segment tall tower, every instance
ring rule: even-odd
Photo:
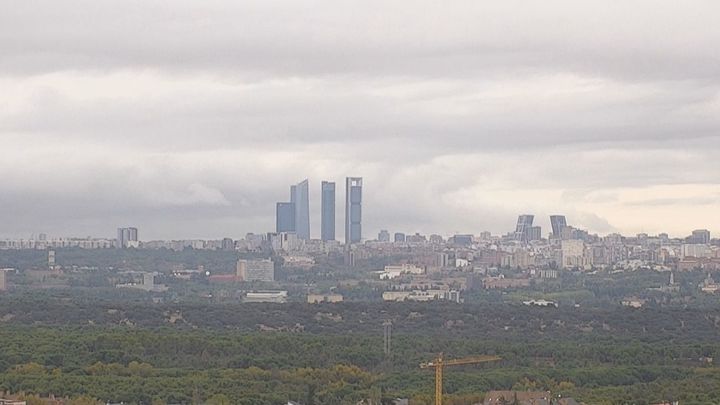
[[[346,184],[345,217],[345,241],[346,245],[360,242],[362,237],[361,226],[362,212],[362,178],[358,177],[346,177]]]
[[[287,232],[295,232],[295,227],[296,223],[295,216],[295,204],[291,202],[278,202],[276,205],[276,233]]]
[[[328,241],[335,240],[335,194],[336,186],[335,182],[331,182],[323,181],[321,184],[321,239],[324,241]]]
[[[530,235],[532,224],[533,226],[534,215],[529,215],[525,214],[519,216],[514,236],[516,240],[526,242],[530,239]]]
[[[291,186],[291,203],[293,203],[295,207],[295,231],[299,239],[310,240],[309,205],[309,189],[308,180],[306,179],[296,185]]]
[[[116,247],[121,248],[138,247],[138,232],[137,228],[131,227],[127,228],[117,228],[117,240]]]
[[[566,217],[563,215],[551,215],[550,218],[553,236],[556,238],[559,238],[562,232],[562,229],[566,227],[567,225]]]

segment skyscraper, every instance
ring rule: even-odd
[[[323,181],[321,184],[321,239],[324,241],[328,241],[335,240],[335,194],[336,186],[335,182],[331,182]]]
[[[278,202],[276,205],[276,233],[287,232],[295,232],[295,204],[291,202]]]
[[[127,228],[117,228],[117,240],[116,247],[119,248],[138,247],[138,232],[137,228],[131,227]]]
[[[553,236],[556,238],[560,238],[562,233],[562,229],[567,226],[566,217],[563,215],[551,215],[550,220]]]
[[[690,243],[699,244],[710,244],[711,236],[709,231],[705,229],[700,229],[698,230],[693,230],[690,239]]]
[[[525,242],[529,240],[530,236],[530,229],[533,225],[534,215],[524,215],[519,215],[514,237],[516,240]]]
[[[293,203],[295,208],[295,231],[299,239],[310,240],[309,202],[309,187],[308,180],[306,179],[296,185],[291,186],[291,203]]]
[[[358,177],[346,177],[346,184],[345,218],[345,243],[348,244],[360,242],[362,237],[361,226],[361,222],[362,214],[361,210],[362,204],[362,178]]]

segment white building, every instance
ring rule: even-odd
[[[568,240],[562,240],[561,244],[562,262],[562,267],[567,268],[572,268],[576,267],[583,268],[590,268],[591,262],[585,254],[585,245],[584,241],[577,239],[570,239]]]
[[[411,264],[404,264],[400,265],[393,265],[385,266],[384,271],[380,271],[378,272],[380,280],[387,280],[396,278],[404,274],[424,274],[425,270],[421,268]]]
[[[237,262],[236,273],[238,281],[255,282],[253,281],[268,282],[274,282],[274,264],[271,259],[253,260],[244,260],[242,259]]]
[[[682,258],[688,257],[703,258],[712,257],[712,252],[709,245],[703,244],[683,244],[681,248],[681,254]]]
[[[287,302],[287,291],[263,291],[259,292],[248,292],[245,297],[244,302],[253,303],[283,303]]]

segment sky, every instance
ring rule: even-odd
[[[344,177],[364,177],[363,237],[372,240],[380,229],[410,233],[505,233],[514,229],[518,214],[532,213],[547,234],[550,214],[565,214],[572,225],[601,234],[669,233],[681,237],[700,227],[720,235],[720,5],[715,1],[451,1],[162,1],[0,1],[0,237],[27,238],[42,232],[52,236],[113,236],[118,226],[137,226],[142,240],[235,237],[274,230],[275,202],[289,200],[289,185],[310,179],[311,236],[319,237],[320,181],[337,181],[337,235],[343,236]]]

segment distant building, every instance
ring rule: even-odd
[[[346,184],[345,219],[345,244],[359,243],[362,239],[362,189],[363,185],[362,178],[358,177],[346,177]]]
[[[514,235],[514,239],[519,241],[526,242],[530,239],[530,229],[533,225],[534,215],[525,214],[518,217],[516,228]]]
[[[235,244],[233,239],[229,238],[223,238],[221,242],[221,250],[226,251],[231,251],[235,249]]]
[[[283,303],[287,302],[288,291],[262,291],[258,292],[247,292],[243,301],[250,303]]]
[[[490,391],[485,396],[483,405],[499,405],[506,404],[529,405],[550,405],[553,398],[549,391]]]
[[[706,258],[712,256],[712,252],[710,248],[707,244],[698,244],[692,243],[690,244],[683,244],[681,247],[681,257],[684,258],[688,257],[701,258]]]
[[[155,284],[155,276],[158,274],[154,272],[142,272],[142,282],[140,283],[133,281],[129,283],[125,284],[117,284],[115,288],[130,288],[142,290],[150,292],[163,292],[168,290],[168,286],[161,284]],[[132,272],[130,274],[136,274],[138,273]],[[132,277],[135,279],[137,277]]]
[[[569,240],[563,240],[561,245],[562,261],[562,267],[567,268],[584,268],[588,263],[585,257],[585,243],[581,240],[571,239]]]
[[[551,215],[550,220],[553,236],[555,238],[561,238],[562,229],[566,227],[567,225],[566,217],[563,215]]]
[[[25,405],[28,403],[25,401],[17,400],[5,399],[0,398],[0,405]]]
[[[542,239],[542,228],[539,226],[532,226],[529,231],[528,241],[537,241]]]
[[[394,234],[394,242],[398,243],[404,243],[406,240],[406,235],[403,233],[399,233],[399,232]]]
[[[411,264],[403,264],[401,265],[391,265],[385,266],[384,270],[378,272],[379,278],[382,280],[394,279],[404,274],[424,274],[425,270],[421,268]]]
[[[55,269],[56,261],[55,255],[55,251],[53,250],[49,250],[48,253],[48,268],[51,270]]]
[[[283,232],[279,233],[269,233],[267,239],[271,246],[274,251],[278,252],[282,251],[287,252],[296,250],[302,243],[298,238],[295,232]]]
[[[138,232],[137,228],[131,227],[126,228],[118,228],[117,233],[117,238],[116,247],[121,248],[128,248],[133,247],[137,248],[139,246],[138,237]]]
[[[382,296],[384,301],[398,302],[407,301],[419,301],[424,302],[438,300],[452,300],[456,302],[460,300],[458,291],[443,289],[434,289],[422,290],[416,289],[418,290],[402,291],[385,291]]]
[[[308,294],[307,298],[307,302],[312,304],[323,303],[338,303],[343,301],[343,296],[340,294]]]
[[[291,202],[278,202],[276,205],[276,233],[287,232],[295,232],[295,204]]]
[[[456,245],[463,246],[471,246],[473,242],[473,235],[469,234],[457,234],[453,236],[452,237],[452,243]]]
[[[390,240],[390,235],[388,231],[386,230],[381,230],[378,234],[378,241],[381,242],[389,242]]]
[[[301,182],[295,185],[291,186],[291,203],[293,203],[295,207],[295,231],[299,239],[310,240],[309,204],[309,184],[307,178]]]
[[[336,237],[335,232],[335,211],[336,213],[335,203],[336,199],[335,194],[336,186],[335,182],[331,182],[323,181],[321,184],[321,240],[326,241],[335,240]]]
[[[709,244],[711,239],[710,231],[703,229],[700,230],[696,230],[692,231],[692,234],[689,242],[695,244]]]
[[[274,264],[271,259],[253,260],[246,260],[242,259],[237,261],[236,272],[237,281],[254,282],[274,282]]]
[[[711,276],[709,272],[707,276],[698,286],[698,287],[702,292],[707,293],[715,293],[719,291],[720,291],[720,284],[717,284],[713,278]]]

